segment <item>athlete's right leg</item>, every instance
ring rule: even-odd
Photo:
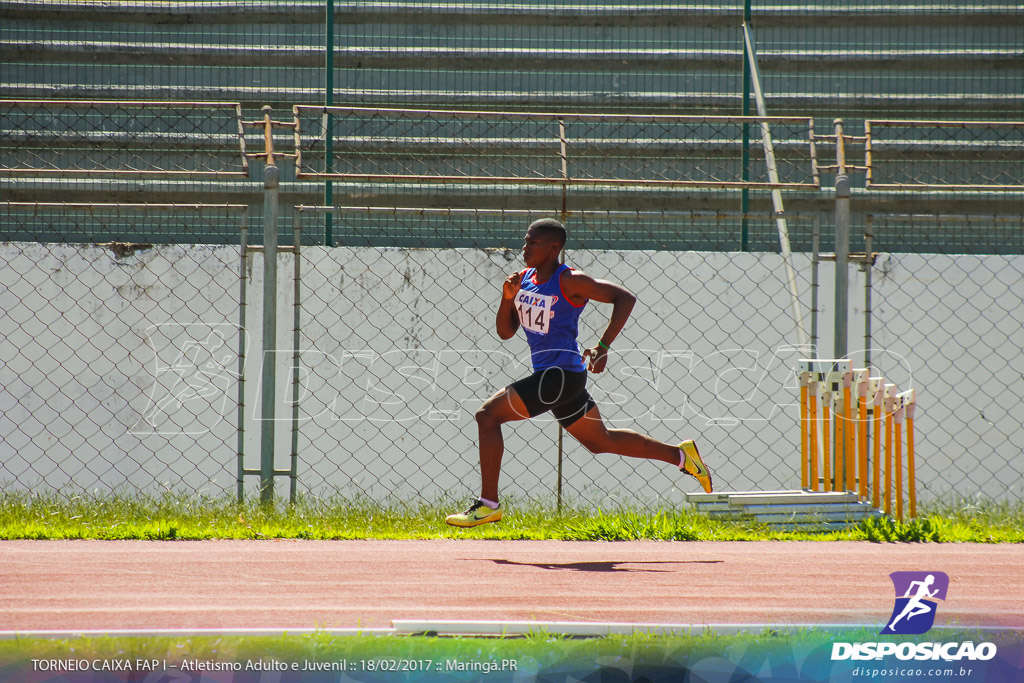
[[[458,527],[471,527],[499,521],[504,516],[498,501],[498,483],[504,448],[502,429],[504,423],[529,418],[528,410],[516,390],[510,386],[496,393],[485,402],[477,412],[475,416],[478,425],[479,439],[479,452],[482,482],[480,499],[472,504],[470,508],[462,513],[448,515],[445,520],[447,524]]]
[[[508,422],[529,419],[528,409],[513,387],[506,387],[486,400],[476,413],[475,418],[478,426],[480,463],[482,484],[481,489],[481,498],[498,501],[498,484],[504,449],[504,444],[501,426]]]

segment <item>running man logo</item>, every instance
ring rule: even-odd
[[[937,606],[936,600],[945,600],[949,584],[949,578],[945,573],[937,571],[923,572],[903,571],[890,574],[895,590],[896,597],[893,612],[886,625],[879,633],[884,634],[893,634],[910,635],[922,634],[931,629],[934,623]]]

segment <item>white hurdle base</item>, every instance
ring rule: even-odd
[[[881,512],[868,503],[859,501],[857,494],[848,492],[813,492],[802,490],[781,490],[777,491],[759,491],[686,494],[686,500],[713,519],[747,521],[766,524],[781,530],[841,530],[858,524],[863,520],[882,516]]]

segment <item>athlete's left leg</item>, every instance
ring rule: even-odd
[[[624,456],[658,460],[677,466],[680,465],[680,447],[658,441],[650,437],[628,429],[607,429],[596,405],[565,429],[592,453],[612,453]]]
[[[661,442],[632,430],[624,429],[608,429],[601,418],[598,407],[594,405],[580,418],[566,427],[566,430],[592,453],[613,453],[624,456],[657,460],[677,466],[684,472],[694,477],[709,494],[713,489],[711,474],[701,458],[693,441],[688,440],[676,446]]]

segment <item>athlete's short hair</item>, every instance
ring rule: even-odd
[[[543,218],[535,221],[529,226],[529,230],[534,230],[535,232],[553,239],[564,247],[567,240],[567,230],[561,222],[553,218]]]

